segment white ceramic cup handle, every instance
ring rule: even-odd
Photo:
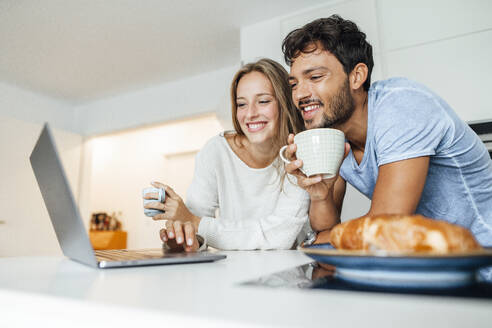
[[[279,152],[279,156],[281,157],[282,161],[283,161],[287,164],[291,163],[292,162],[288,160],[284,157],[284,153],[286,149],[289,146],[287,145],[286,145],[282,147],[281,148]]]
[[[288,160],[284,157],[284,153],[285,149],[289,146],[287,145],[284,146],[280,149],[279,154],[282,160],[287,164],[291,163],[292,162]],[[298,169],[307,176],[306,172],[304,171],[302,167]]]

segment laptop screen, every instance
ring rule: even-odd
[[[36,144],[30,157],[31,164],[42,195],[58,240],[64,254],[73,260],[97,267],[97,262],[89,239],[67,179],[51,132],[48,124],[45,124]]]

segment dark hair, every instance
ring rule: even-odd
[[[364,63],[368,68],[368,76],[363,85],[365,91],[369,91],[371,73],[374,65],[372,53],[372,47],[366,40],[366,34],[360,31],[356,24],[350,20],[346,20],[337,15],[333,15],[327,18],[321,18],[313,21],[300,28],[294,30],[289,33],[283,41],[282,45],[282,49],[286,63],[290,66],[300,53],[309,53],[315,51],[318,42],[322,45],[323,49],[330,52],[339,60],[343,67],[346,74],[349,74],[358,63]],[[311,48],[312,44],[316,47]]]

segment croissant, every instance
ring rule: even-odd
[[[457,225],[446,222],[428,218],[420,215],[378,215],[371,217],[363,217],[339,224],[332,229],[329,235],[330,242],[336,249],[355,250],[381,250],[396,253],[419,253],[423,252],[438,253],[446,253],[463,252],[482,249],[469,230]]]

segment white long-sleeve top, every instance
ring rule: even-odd
[[[308,217],[309,203],[309,194],[296,185],[294,177],[285,177],[282,188],[276,161],[267,167],[258,169],[250,167],[235,154],[228,143],[223,132],[207,142],[203,149],[196,156],[194,177],[187,193],[186,204],[194,215],[202,217],[198,228],[198,234],[205,238],[206,243],[212,247],[227,250],[280,249],[290,249],[296,241],[302,239],[310,228]],[[283,165],[279,174],[283,174]]]

